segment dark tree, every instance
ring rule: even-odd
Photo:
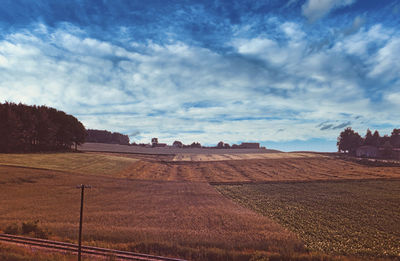
[[[74,117],[56,109],[43,106],[26,106],[28,105],[9,103],[0,104],[0,152],[22,152],[37,151],[60,150],[70,149],[73,143],[78,144],[84,142],[85,130],[83,125]]]
[[[356,149],[362,144],[362,139],[360,135],[349,127],[340,133],[340,135],[337,140],[338,151],[341,152],[346,152],[350,154],[355,154]]]
[[[392,146],[396,148],[400,148],[400,129],[393,129],[393,130],[390,137],[390,142]]]
[[[201,148],[201,144],[197,142],[193,142],[190,146],[190,148]]]
[[[381,138],[379,133],[376,129],[375,132],[373,134],[371,142],[372,144],[370,145],[378,147],[381,145]]]
[[[130,140],[129,139],[128,135],[124,135],[116,132],[112,133],[108,131],[104,130],[100,130],[89,129],[87,132],[86,142],[103,143],[114,144],[129,145]]]
[[[366,135],[365,135],[363,144],[366,145],[374,146],[372,145],[374,145],[373,138],[374,140],[372,133],[370,129],[367,129]]]

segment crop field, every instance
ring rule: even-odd
[[[231,185],[217,186],[218,191],[244,206],[273,219],[290,230],[298,234],[305,243],[306,248],[316,251],[333,254],[357,255],[370,257],[385,256],[400,257],[400,180],[365,180],[363,181],[288,183],[240,185]]]
[[[208,161],[228,161],[237,160],[260,159],[267,159],[298,158],[322,157],[316,154],[306,153],[239,153],[229,153],[211,154],[207,154],[181,153],[176,155],[173,159],[173,161]]]
[[[368,166],[332,157],[315,154],[295,154],[294,158],[291,153],[280,153],[280,158],[269,158],[245,160],[203,161],[174,161],[174,158],[168,155],[159,155],[104,153],[87,153],[24,154],[0,154],[0,165],[36,168],[84,174],[107,176],[140,180],[167,181],[182,181],[216,183],[256,183],[290,181],[331,180],[346,180],[396,178],[400,178],[400,167],[380,167]]]
[[[316,180],[369,179],[392,178],[400,178],[400,168],[396,167],[374,167],[362,165],[352,162],[342,160],[331,157],[321,157],[312,156],[300,158],[290,158],[241,160],[206,162],[189,161],[185,162],[164,161],[162,162],[141,160],[136,162],[125,172],[119,174],[125,177],[135,179],[158,180],[171,180],[222,183],[254,183],[286,181],[305,181]]]
[[[42,170],[1,166],[0,171],[0,229],[14,223],[19,223],[31,220],[40,220],[40,225],[52,232],[54,236],[69,240],[76,240],[79,216],[80,192],[76,187],[77,183],[91,184],[93,188],[87,190],[85,199],[84,240],[86,244],[112,246],[127,250],[133,250],[168,255],[175,254],[192,259],[213,251],[217,253],[227,251],[249,253],[259,250],[275,253],[283,253],[303,252],[302,244],[295,235],[269,219],[238,205],[227,199],[206,183],[184,182],[166,182],[144,181],[57,172]]]
[[[206,161],[174,161],[175,155],[132,154],[103,152],[22,154],[0,154],[0,231],[12,224],[38,220],[41,227],[49,230],[53,239],[65,241],[76,241],[79,217],[79,191],[76,184],[91,184],[93,188],[87,190],[85,197],[84,244],[199,260],[249,260],[254,254],[282,257],[294,257],[321,260],[322,253],[384,255],[382,248],[370,249],[361,244],[350,251],[348,247],[338,249],[339,242],[334,248],[324,247],[311,236],[317,232],[303,232],[295,226],[291,226],[290,220],[306,231],[306,225],[315,222],[312,218],[316,215],[320,203],[344,206],[339,195],[353,195],[356,185],[371,182],[382,182],[381,187],[386,187],[386,183],[400,178],[400,168],[367,166],[329,156],[312,153],[271,153],[269,158],[253,159]],[[386,203],[383,198],[373,199],[375,193],[385,194],[373,189],[373,185],[345,206],[361,206],[363,196],[376,203],[362,212],[363,222],[369,218],[368,213],[385,213],[387,223],[380,222],[394,231],[394,238],[398,240],[398,231],[389,220],[398,221],[393,205],[398,203],[396,197],[392,203]],[[302,219],[295,223],[294,214],[288,210],[285,202],[292,200],[298,210],[307,199],[316,202],[313,208],[304,208]],[[340,220],[351,220],[342,213],[346,208],[330,212],[322,204],[320,210],[331,214],[329,227],[341,226]],[[376,231],[357,227],[357,221],[351,221],[348,229],[355,235],[374,237]],[[264,201],[270,196],[277,200],[273,205],[277,210],[276,215],[270,215],[270,209],[263,212],[252,204],[265,205]],[[388,234],[388,229],[378,234],[386,240],[384,244],[393,243],[393,234]],[[387,254],[393,254],[397,247],[391,245],[385,249]],[[337,184],[344,184],[342,190],[335,194]],[[327,183],[334,187],[312,187]],[[353,227],[362,231],[356,233]],[[343,260],[327,258],[323,260]],[[317,202],[317,198],[325,202]]]
[[[120,157],[112,155],[103,154],[81,153],[52,153],[40,154],[0,154],[0,165],[34,168],[81,173],[99,175],[116,175],[123,170],[139,159],[124,157]]]

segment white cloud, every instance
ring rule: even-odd
[[[352,61],[347,58],[348,54],[358,55],[362,65],[374,63],[376,72],[394,74],[391,67],[397,65],[395,59],[385,53],[397,51],[398,43],[395,37],[384,38],[387,34],[378,28],[362,31],[343,39],[338,39],[334,47],[311,52],[304,31],[296,23],[282,23],[278,28],[286,40],[279,41],[267,35],[261,35],[250,39],[242,38],[232,40],[235,55],[227,55],[176,41],[162,45],[151,42],[143,43],[129,43],[125,48],[114,44],[89,37],[77,29],[66,27],[50,30],[40,27],[40,33],[23,31],[5,37],[0,44],[0,100],[52,106],[75,115],[89,128],[107,129],[128,134],[139,131],[137,142],[148,142],[151,137],[158,136],[161,141],[170,142],[178,139],[188,143],[195,141],[214,144],[221,140],[228,142],[259,140],[284,141],[298,139],[322,138],[335,139],[339,130],[319,130],[315,125],[326,121],[342,123],[349,121],[349,115],[359,115],[371,122],[378,123],[394,124],[396,113],[388,106],[376,113],[374,107],[376,103],[370,99]],[[372,41],[382,46],[373,61],[363,56],[368,50],[368,44],[364,38],[370,35],[375,35]],[[362,52],[355,52],[346,39],[356,39],[360,46],[365,46]],[[387,101],[397,101],[396,93],[385,95]],[[354,127],[367,128],[359,122],[353,122]]]
[[[313,22],[321,18],[327,14],[332,10],[353,4],[356,0],[307,0],[302,7],[302,14],[306,17],[307,17],[309,21]]]
[[[374,57],[372,57],[373,68],[369,75],[374,76],[380,76],[385,77],[389,81],[393,79],[399,79],[400,64],[400,60],[395,57],[399,57],[400,53],[400,37],[394,37],[388,41],[386,45],[381,48]]]

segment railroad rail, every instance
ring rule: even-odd
[[[125,260],[155,261],[186,261],[181,259],[150,255],[132,252],[103,248],[88,246],[82,246],[82,254],[93,255],[108,257],[112,256],[114,258]],[[0,233],[0,241],[3,241],[12,243],[23,244],[31,246],[47,248],[50,249],[66,251],[76,253],[78,252],[78,245],[70,243],[49,240],[34,238],[5,234]]]

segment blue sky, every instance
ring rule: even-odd
[[[130,135],[131,141],[148,143],[153,136],[168,144],[178,139],[186,143],[196,141],[211,146],[222,140],[229,143],[257,141],[268,147],[287,151],[300,150],[335,151],[337,135],[348,125],[364,135],[367,128],[377,129],[383,134],[390,134],[391,130],[399,127],[400,109],[400,5],[397,1],[338,0],[194,1],[77,0],[61,1],[1,0],[0,9],[0,102],[8,101],[51,106],[76,116],[88,128],[105,129]]]

